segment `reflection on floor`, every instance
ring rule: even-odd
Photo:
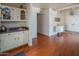
[[[79,36],[75,34],[69,33],[64,33],[63,35],[59,37],[55,36],[49,37],[43,36],[45,35],[38,34],[38,38],[33,40],[33,46],[31,47],[27,47],[29,46],[25,45],[21,47],[8,52],[9,54],[13,55],[20,51],[23,51],[26,56],[68,56],[75,55],[79,55]]]

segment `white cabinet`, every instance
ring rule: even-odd
[[[20,46],[23,44],[23,32],[13,32],[15,33],[2,34],[0,36],[0,45],[1,43],[0,47],[0,51],[6,51],[13,48]]]
[[[16,43],[17,47],[23,45],[23,32],[24,31],[15,33],[16,37],[15,35],[16,39],[17,45]]]
[[[20,9],[18,8],[13,8],[12,6],[11,11],[11,20],[20,20]]]
[[[16,32],[3,34],[0,34],[0,52],[6,51],[20,46],[28,43],[28,31],[19,31],[21,32]]]
[[[15,43],[15,38],[16,37],[12,36],[12,34],[2,34],[0,39],[1,47],[1,51],[4,51],[12,48],[12,46],[15,47],[14,45],[16,42]]]
[[[1,5],[2,9],[7,8],[11,11],[9,13],[10,15],[10,19],[4,19],[3,14],[1,18],[0,16],[1,19],[2,17],[2,20],[7,20],[12,21],[10,20],[14,21],[25,20],[26,20],[26,15],[27,17],[26,13],[26,9],[22,9],[14,7],[7,6],[3,5]],[[2,10],[1,9],[1,11],[2,11]]]
[[[28,43],[29,35],[28,31],[24,31],[23,34],[23,43],[26,44]]]

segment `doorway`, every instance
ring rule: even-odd
[[[37,16],[37,33],[42,33],[43,31],[43,22],[42,17],[43,15],[38,13]]]

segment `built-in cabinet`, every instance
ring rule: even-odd
[[[24,9],[13,7],[6,6],[2,5],[0,11],[1,9],[1,14],[2,18],[1,16],[2,20],[1,18],[0,20],[5,21],[5,20],[14,21],[21,21],[26,20],[26,12],[27,14],[26,9]]]
[[[25,44],[28,44],[28,40],[29,40],[29,30],[25,30],[25,31],[17,31],[17,32],[11,32],[11,33],[3,33],[3,34],[0,34],[0,52],[3,52],[20,46]],[[17,22],[19,22],[20,21],[20,24],[22,22],[23,23],[23,22],[26,23],[24,26],[26,26],[27,27],[26,25],[28,23],[29,26],[29,20],[26,19],[26,14],[27,12],[26,12],[26,9],[20,9],[21,8],[9,7],[9,6],[4,6],[4,5],[1,5],[1,8],[0,8],[0,26],[2,23],[6,23],[7,22],[8,23],[9,22],[10,25],[12,23],[13,24],[14,21],[14,24],[15,24],[15,21],[17,25]],[[6,18],[5,15],[3,15],[4,11],[2,12],[2,8],[8,9],[7,10],[10,10],[8,12],[11,12],[9,13],[9,16],[6,15]],[[29,27],[28,27],[29,28]]]
[[[29,39],[28,35],[28,31],[23,31],[19,32],[16,32],[3,34],[0,34],[0,52],[6,51],[20,46],[28,43],[28,37]]]
[[[20,20],[20,9],[16,8],[11,8],[11,20]]]

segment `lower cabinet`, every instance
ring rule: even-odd
[[[23,44],[27,44],[28,42],[29,35],[28,31],[24,31],[23,34]]]
[[[20,46],[24,44],[28,43],[28,31],[23,31],[19,32],[16,32],[3,34],[0,34],[0,52],[6,51]]]

